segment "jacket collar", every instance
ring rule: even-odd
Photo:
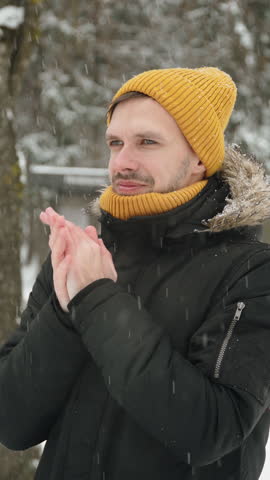
[[[100,219],[102,230],[102,235],[109,243],[117,238],[129,236],[134,239],[139,237],[142,239],[144,236],[147,241],[152,240],[152,245],[161,248],[166,240],[178,240],[184,236],[205,230],[201,220],[209,218],[209,214],[216,214],[222,211],[228,191],[228,186],[221,183],[218,177],[214,176],[209,181],[207,185],[195,198],[181,206],[162,214],[150,216],[145,216],[133,217],[127,220],[123,220],[117,219],[106,212],[102,211]]]
[[[262,166],[252,158],[240,153],[239,149],[235,146],[226,148],[226,154],[222,170],[211,178],[206,186],[195,198],[183,205],[163,214],[143,217],[133,217],[128,220],[120,220],[101,210],[100,221],[102,225],[102,234],[109,238],[128,233],[132,235],[146,236],[147,239],[152,238],[153,245],[161,248],[165,240],[178,240],[186,235],[202,233],[216,233],[234,229],[242,229],[247,226],[253,227],[260,224],[270,216],[270,186],[269,181]]]

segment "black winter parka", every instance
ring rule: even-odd
[[[219,232],[212,232],[200,223],[222,212],[230,187],[216,175],[198,196],[186,204],[164,214],[121,221],[101,212],[102,238],[112,253],[118,274],[118,282],[107,279],[98,280],[81,291],[69,304],[70,314],[63,313],[54,294],[50,256],[46,261],[35,283],[19,327],[2,348],[0,354],[0,441],[10,449],[21,450],[47,440],[36,475],[38,480],[258,480],[263,465],[269,425],[270,373],[270,247],[256,240],[254,231],[246,228],[232,228]]]

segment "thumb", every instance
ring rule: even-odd
[[[100,246],[101,250],[101,254],[104,255],[108,255],[108,253],[111,257],[111,254],[107,248],[106,248],[104,243],[102,239],[100,239],[102,238],[98,239],[98,242]]]
[[[71,255],[67,254],[63,259],[59,265],[58,267],[58,271],[63,277],[67,277],[66,276],[68,272],[68,269],[70,265],[71,261]]]
[[[94,241],[96,242],[94,243],[99,243],[97,232],[95,227],[90,225],[85,228],[85,231],[90,238]]]

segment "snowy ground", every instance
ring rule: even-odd
[[[22,269],[23,294],[24,303],[26,303],[27,299],[32,287],[36,277],[38,270],[37,262],[34,261],[30,266],[24,267]],[[260,480],[269,480],[270,478],[270,439],[267,446],[266,459],[266,460],[264,468],[262,473],[260,477]],[[41,447],[42,448],[43,444]]]

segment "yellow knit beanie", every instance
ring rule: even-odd
[[[125,93],[133,91],[141,92],[155,99],[174,119],[187,140],[206,168],[207,177],[211,176],[221,167],[224,157],[224,131],[227,125],[235,103],[237,91],[235,84],[230,76],[217,68],[211,67],[204,67],[195,69],[178,68],[151,70],[142,73],[124,83],[114,96],[113,101]],[[111,119],[108,115],[108,125]]]

